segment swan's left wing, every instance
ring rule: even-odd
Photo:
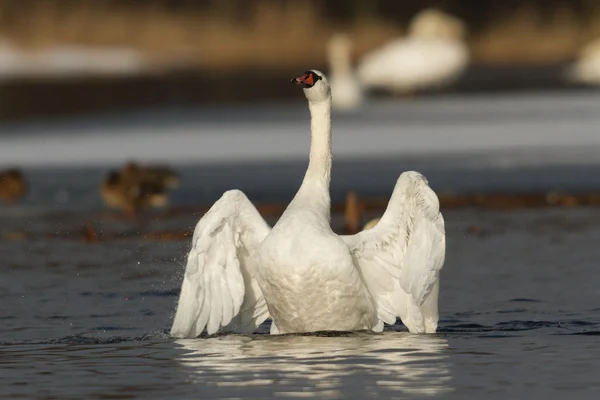
[[[195,229],[187,263],[176,315],[171,330],[171,336],[182,338],[192,338],[201,334],[205,327],[208,334],[212,334],[223,328],[241,333],[251,332],[269,316],[265,300],[256,280],[256,267],[253,262],[253,252],[269,233],[270,228],[253,205],[241,191],[232,190],[225,193],[200,220]]]
[[[376,226],[352,236],[341,236],[349,247],[365,284],[375,301],[379,320],[392,325],[399,316],[412,333],[436,332],[438,317],[437,302],[439,283],[439,273],[443,265],[445,256],[445,236],[444,221],[439,209],[439,201],[423,176],[416,172],[404,172],[398,180],[386,211]]]

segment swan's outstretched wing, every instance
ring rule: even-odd
[[[416,172],[405,172],[399,178],[385,213],[376,226],[352,236],[341,236],[350,248],[358,268],[369,291],[375,300],[380,321],[393,324],[399,316],[412,333],[436,332],[438,318],[437,301],[439,285],[439,273],[443,265],[445,256],[445,239],[444,222],[439,209],[439,201],[423,176]]]
[[[200,335],[206,326],[207,334],[213,334],[223,327],[240,333],[252,331],[269,316],[265,300],[256,280],[255,266],[252,261],[253,252],[269,233],[270,228],[252,204],[241,191],[232,190],[225,193],[200,220],[195,229],[189,254],[176,315],[171,330],[171,336],[182,338],[192,338]]]

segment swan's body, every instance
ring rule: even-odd
[[[351,63],[351,54],[352,42],[347,36],[338,34],[332,37],[328,43],[329,75],[329,79],[332,95],[332,102],[333,108],[345,111],[354,109],[360,106],[363,100],[363,89],[359,81],[355,75]]]
[[[462,24],[457,20],[436,10],[428,10],[417,15],[411,24],[408,36],[394,40],[366,55],[361,62],[357,71],[359,79],[365,87],[387,90],[397,93],[406,93],[431,88],[440,88],[452,83],[461,75],[468,65],[469,57],[468,48],[461,38],[463,31]]]
[[[386,212],[377,227],[351,236],[338,236],[331,230],[329,189],[331,164],[331,93],[326,79],[319,71],[307,71],[296,83],[303,84],[311,115],[311,145],[309,165],[300,189],[272,230],[241,191],[227,191],[197,224],[192,241],[177,311],[171,332],[174,337],[196,337],[205,330],[211,335],[221,328],[236,332],[251,332],[267,318],[272,317],[271,333],[311,332],[325,330],[342,331],[365,330],[382,331],[384,322],[393,324],[399,316],[411,332],[420,333],[436,332],[438,317],[439,272],[443,264],[445,252],[444,224],[437,198],[422,176],[415,172],[404,172],[398,180]]]
[[[567,69],[566,77],[570,80],[576,82],[594,85],[600,85],[600,37],[585,46],[579,53],[577,61]]]

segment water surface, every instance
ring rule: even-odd
[[[90,244],[77,237],[0,241],[2,264],[0,272],[0,378],[1,398],[310,398],[331,399],[394,398],[530,398],[597,397],[600,389],[597,378],[600,319],[598,278],[600,209],[518,211],[507,213],[469,209],[446,211],[448,242],[447,260],[442,274],[440,302],[441,321],[438,335],[422,336],[408,334],[400,322],[380,334],[364,333],[268,336],[268,322],[254,335],[229,335],[189,340],[173,340],[168,337],[179,290],[188,241],[159,241],[130,238]],[[75,232],[84,218],[81,211],[50,213],[38,217],[23,209],[21,214],[2,215],[2,227],[27,225],[41,233],[57,228]],[[126,230],[181,228],[194,224],[191,216],[171,219],[106,220],[104,228]]]
[[[172,340],[168,335],[179,293],[189,239],[164,241],[145,238],[146,233],[170,231],[191,232],[201,214],[162,210],[146,212],[133,221],[102,208],[97,188],[106,171],[127,157],[174,161],[182,175],[181,188],[173,193],[172,204],[178,207],[213,203],[225,189],[240,188],[254,201],[289,201],[300,183],[306,164],[308,119],[295,108],[236,110],[235,117],[222,124],[227,111],[198,115],[157,114],[154,120],[147,114],[100,124],[95,120],[29,124],[4,128],[0,143],[1,164],[22,162],[31,187],[29,195],[14,208],[0,208],[0,398],[79,399],[173,398],[340,399],[388,398],[591,399],[599,398],[600,274],[600,208],[557,208],[504,212],[476,209],[444,210],[447,233],[447,257],[441,279],[439,332],[431,336],[410,335],[399,321],[380,334],[356,333],[268,336],[268,322],[252,335],[227,335],[189,340]],[[423,171],[437,191],[598,191],[598,95],[538,96],[467,100],[447,99],[427,104],[375,105],[369,111],[341,118],[334,141],[333,200],[339,203],[351,188],[363,196],[389,196],[400,171],[411,169]],[[81,231],[88,222],[107,240],[87,244]],[[333,216],[334,229],[341,230],[340,216]],[[230,163],[214,162],[226,153]],[[246,164],[241,154],[255,160]],[[62,160],[71,167],[58,167]]]

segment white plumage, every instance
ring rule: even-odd
[[[192,241],[192,248],[189,253],[176,316],[172,327],[171,334],[178,337],[194,337],[200,335],[206,326],[208,332],[213,333],[223,326],[238,332],[251,332],[269,316],[265,300],[256,281],[256,266],[252,263],[255,250],[268,234],[271,229],[242,192],[233,189],[225,193],[201,219],[195,229]]]
[[[304,85],[311,115],[311,144],[309,165],[300,189],[272,230],[241,191],[227,191],[199,222],[195,230],[186,268],[178,308],[170,334],[176,337],[195,337],[205,330],[210,335],[222,329],[237,332],[251,332],[270,316],[273,321],[270,333],[312,332],[325,330],[344,331],[365,330],[382,331],[384,322],[392,325],[399,316],[412,333],[435,333],[438,320],[439,273],[444,261],[445,251],[444,221],[439,211],[438,199],[423,176],[416,172],[405,172],[398,179],[386,212],[375,227],[352,236],[339,236],[331,230],[329,189],[331,165],[331,94],[327,79],[320,71],[308,71],[294,82]]]
[[[431,9],[419,13],[411,23],[407,37],[393,40],[381,47],[365,55],[358,68],[357,73],[361,82],[365,87],[382,89],[397,93],[411,92],[429,88],[438,88],[448,85],[457,79],[467,67],[469,60],[469,54],[467,46],[462,39],[464,32],[463,24],[456,19],[437,10]]]
[[[351,60],[352,41],[349,37],[343,34],[336,34],[329,40],[328,47],[328,56],[330,69],[328,73],[332,94],[332,104],[333,108],[338,110],[347,111],[355,109],[362,104],[364,96],[363,89],[360,82],[354,72]]]
[[[600,38],[597,38],[589,43],[581,49],[575,62],[566,70],[566,79],[576,82],[593,85],[600,86]]]

